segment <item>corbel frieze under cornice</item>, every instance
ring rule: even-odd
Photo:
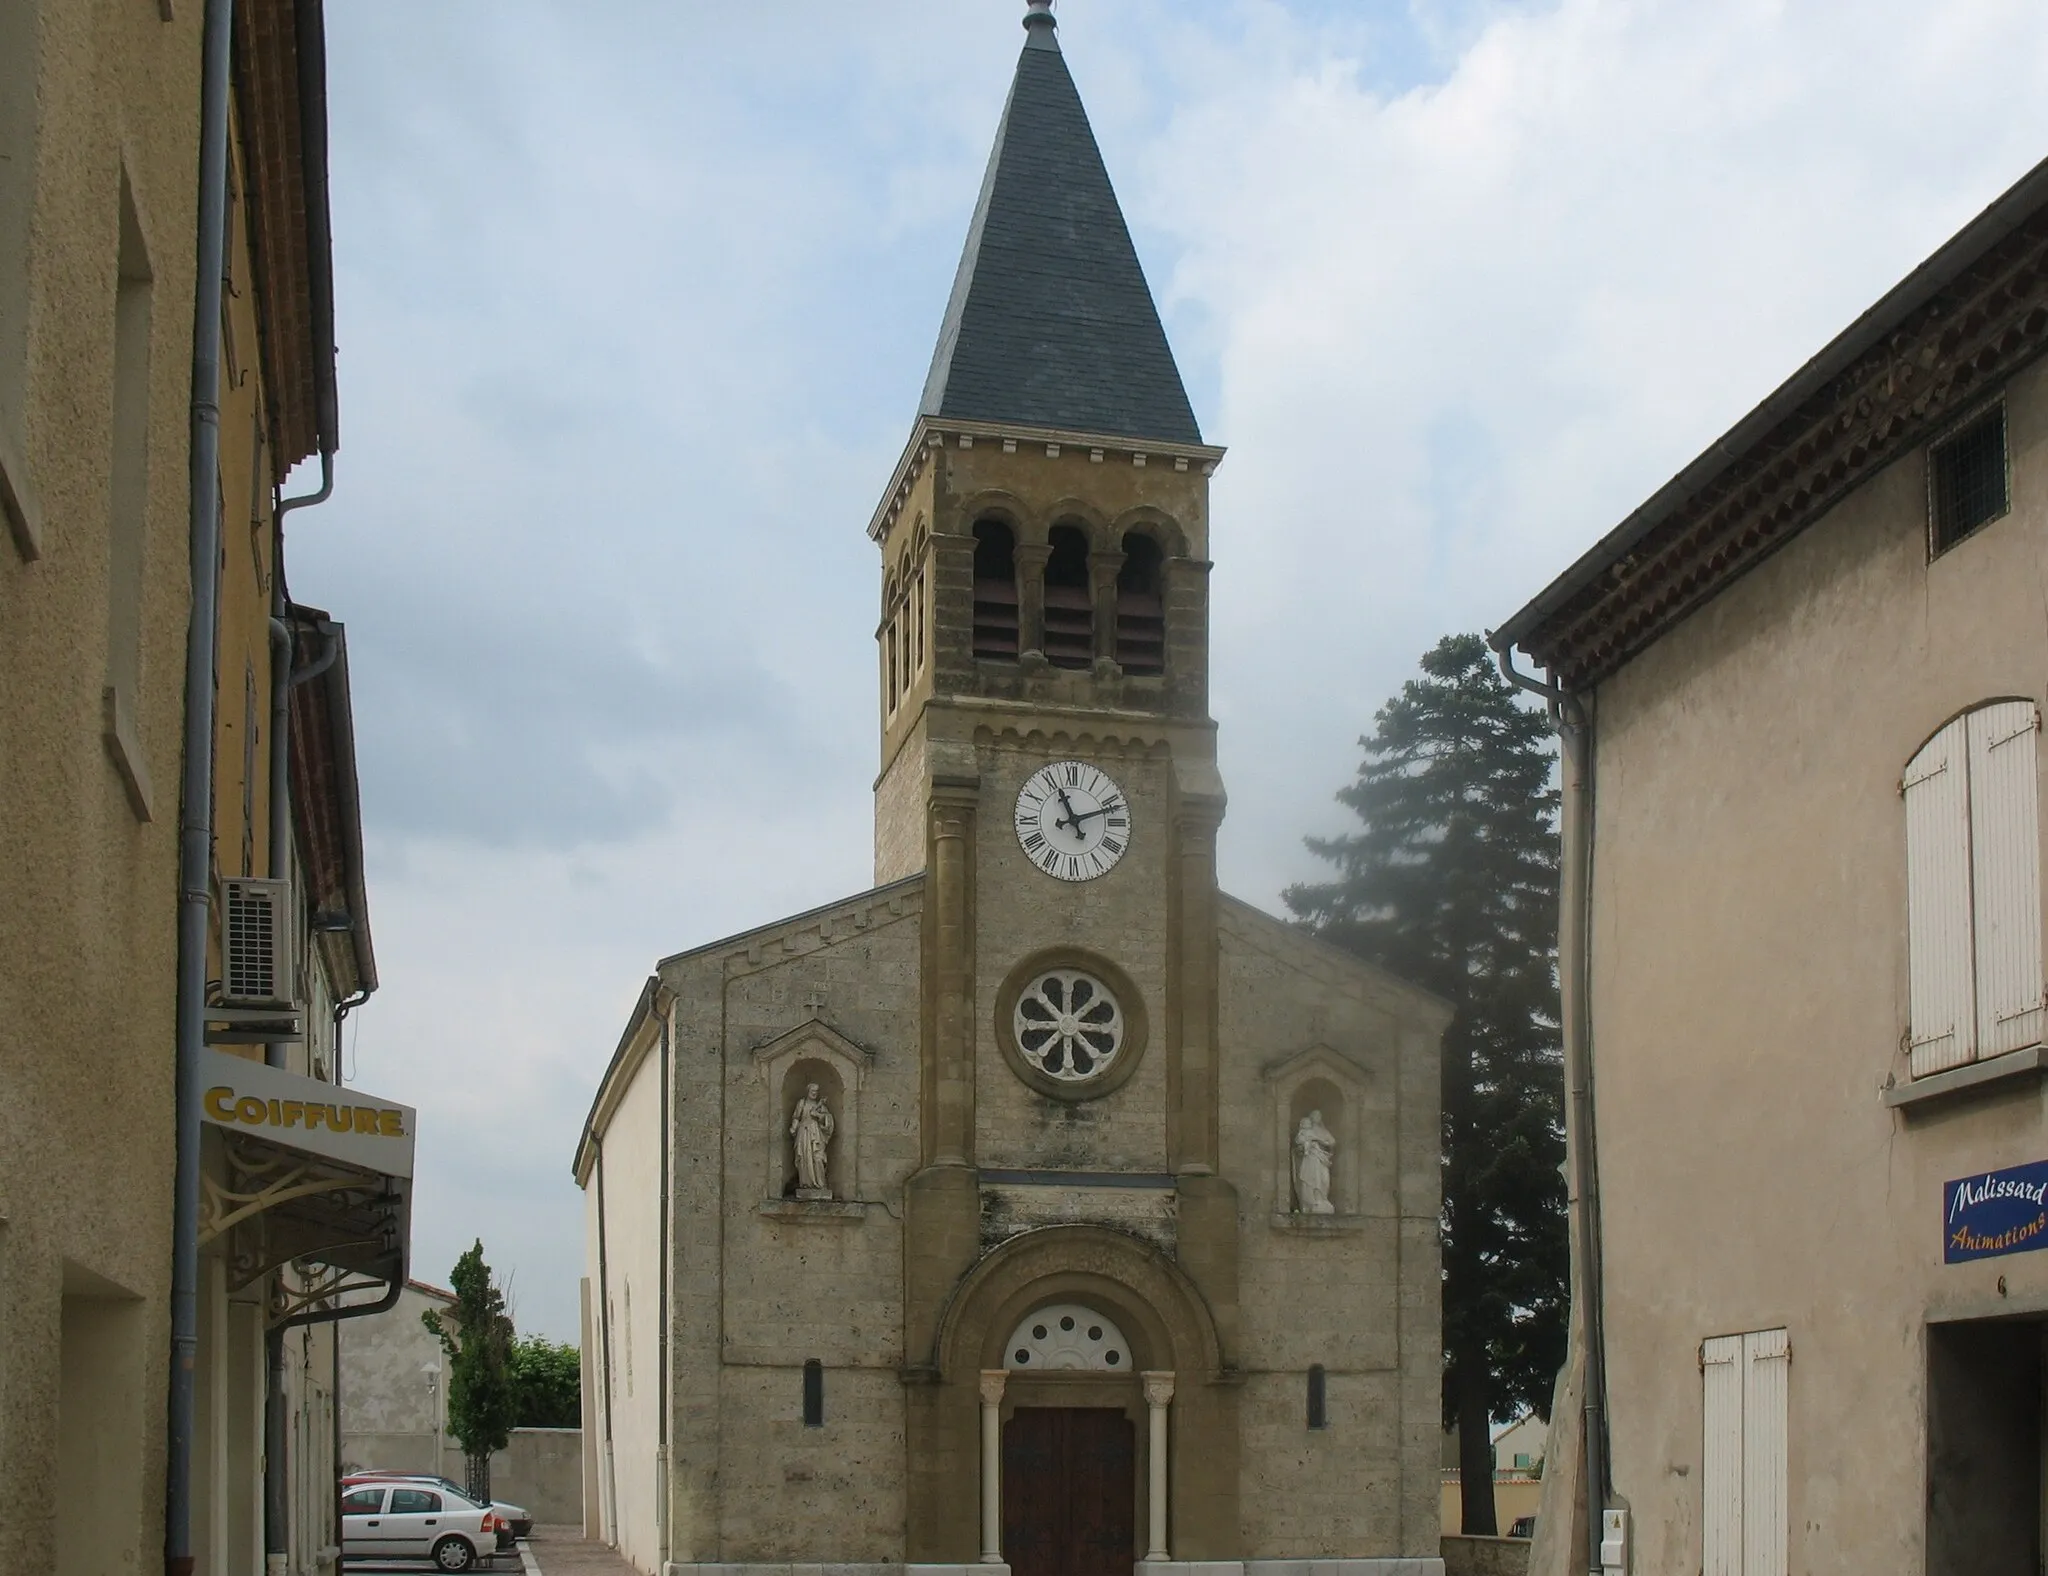
[[[2020,225],[1745,448],[1599,575],[1515,642],[1567,689],[1581,690],[1604,679],[1743,573],[1816,521],[1862,482],[1932,438],[2048,349],[2048,211]]]
[[[867,530],[872,541],[881,541],[907,502],[914,485],[933,452],[948,446],[970,450],[982,443],[996,444],[1008,453],[1042,448],[1047,458],[1055,460],[1068,451],[1085,452],[1093,462],[1129,464],[1142,469],[1156,462],[1176,471],[1212,475],[1227,452],[1222,446],[1188,444],[1013,425],[920,416]]]

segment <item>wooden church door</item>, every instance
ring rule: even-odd
[[[1133,1422],[1120,1410],[1101,1408],[1019,1408],[1003,1428],[1003,1552],[1014,1576],[1129,1576],[1135,1548],[1135,1438]]]

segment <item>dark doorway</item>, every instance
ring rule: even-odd
[[[1996,1572],[2033,1573],[2040,1569],[2042,1366],[2042,1325],[2023,1321],[1968,1321],[1928,1326],[1927,1451],[1927,1576],[1990,1576]]]
[[[1134,1424],[1121,1410],[1103,1408],[1018,1408],[1003,1429],[1003,1552],[1014,1576],[1129,1576],[1135,1556]]]

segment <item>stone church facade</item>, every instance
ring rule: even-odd
[[[1214,847],[1225,804],[1207,698],[1208,487],[1222,451],[1203,442],[1043,0],[1037,0],[916,425],[870,527],[883,570],[874,889],[661,961],[602,1079],[575,1163],[589,1222],[585,1298],[587,1519],[639,1567],[1008,1564],[1022,1576],[1099,1576],[1134,1563],[1224,1562],[1211,1576],[1281,1560],[1344,1560],[1358,1573],[1438,1571],[1439,1311],[1438,1045],[1447,1006],[1217,890]]]

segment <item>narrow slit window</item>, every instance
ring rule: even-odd
[[[803,1366],[802,1398],[803,1426],[810,1428],[822,1428],[824,1421],[824,1372],[821,1360],[808,1358]]]
[[[1092,663],[1094,618],[1089,575],[1087,537],[1074,525],[1059,525],[1050,532],[1051,551],[1044,573],[1044,654],[1052,665],[1067,668],[1086,668]]]
[[[1149,535],[1133,532],[1123,538],[1124,563],[1118,574],[1116,608],[1116,659],[1126,673],[1141,676],[1162,674],[1165,666],[1165,622],[1162,586],[1162,553],[1156,541]]]
[[[1328,1428],[1326,1377],[1324,1365],[1317,1364],[1310,1367],[1307,1374],[1307,1427],[1311,1430],[1322,1430]]]
[[[2009,494],[2005,412],[2002,402],[1933,447],[1929,455],[1932,551],[1938,555],[1985,524],[2008,512]]]
[[[1019,611],[1015,564],[1014,539],[1008,527],[998,520],[984,519],[974,526],[973,655],[981,659],[1015,661],[1019,647]]]

